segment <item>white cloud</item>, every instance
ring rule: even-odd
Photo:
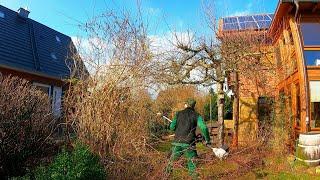
[[[152,52],[156,54],[163,53],[169,51],[176,50],[176,49],[175,45],[179,42],[177,41],[184,43],[189,43],[194,38],[194,34],[190,32],[168,32],[161,35],[150,35],[149,37],[151,49]]]

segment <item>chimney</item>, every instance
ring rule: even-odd
[[[20,17],[24,19],[27,19],[30,12],[26,9],[28,8],[24,8],[20,7],[17,12]]]

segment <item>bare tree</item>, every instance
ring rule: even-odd
[[[172,43],[176,47],[162,54],[158,57],[157,71],[159,76],[157,80],[169,84],[199,84],[208,86],[214,84],[218,95],[217,103],[218,109],[218,135],[219,141],[218,146],[221,146],[224,142],[224,87],[227,78],[233,77],[232,89],[234,93],[234,113],[235,126],[234,145],[237,146],[238,129],[239,121],[239,76],[244,75],[248,78],[248,75],[253,76],[257,71],[269,68],[273,65],[271,59],[266,57],[271,53],[268,48],[268,38],[265,31],[258,31],[249,29],[245,31],[223,32],[219,28],[219,22],[209,7],[205,11],[207,21],[207,27],[212,30],[211,36],[206,35],[196,36],[196,32],[178,33],[174,31]]]
[[[218,104],[219,140],[220,140],[218,145],[222,145],[224,140],[223,136],[224,126],[223,120],[224,102],[223,103],[224,95],[223,86],[225,82],[226,76],[224,69],[224,62],[220,52],[221,49],[219,43],[215,43],[216,39],[213,37],[210,38],[196,37],[193,33],[189,32],[184,34],[174,33],[174,40],[172,42],[175,48],[162,54],[160,56],[156,70],[158,73],[158,81],[169,84],[198,84],[209,85],[216,84],[216,90],[218,94]]]

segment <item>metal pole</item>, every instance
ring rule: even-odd
[[[213,127],[212,113],[212,97],[213,91],[212,86],[209,91],[210,97],[210,119],[211,127]]]
[[[212,95],[210,91],[210,122],[212,127],[212,101],[211,103],[212,99]]]

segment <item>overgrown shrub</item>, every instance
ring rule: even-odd
[[[169,130],[168,123],[166,124],[165,122],[161,122],[158,120],[154,120],[150,122],[149,127],[149,128],[152,138],[160,138],[164,135],[168,134]],[[165,121],[167,120],[163,120],[161,121]]]
[[[150,50],[149,41],[145,28],[139,14],[133,16],[125,12],[114,12],[111,10],[95,17],[80,26],[89,38],[87,43],[78,42],[77,49],[81,54],[81,58],[77,55],[71,55],[74,60],[85,62],[87,68],[90,73],[90,77],[76,82],[68,90],[64,103],[65,111],[67,115],[66,122],[77,135],[79,140],[88,146],[94,153],[99,155],[103,161],[109,177],[113,179],[141,179],[147,177],[155,166],[159,164],[152,155],[155,153],[149,143],[150,142],[149,123],[154,115],[150,109],[152,100],[147,90],[151,85],[151,65],[152,54]]]
[[[273,117],[274,119],[272,122],[272,136],[270,142],[270,146],[272,150],[273,151],[278,154],[286,154],[292,150],[294,143],[294,135],[293,122],[293,118],[291,110],[292,109],[287,107],[288,103],[289,105],[289,100],[287,96],[280,94],[278,100],[275,104],[275,108]]]
[[[126,179],[131,177],[140,178],[145,177],[153,165],[149,156],[148,148],[149,136],[148,122],[152,114],[146,107],[149,106],[148,101],[149,97],[143,91],[137,92],[132,92],[126,88],[122,88],[114,84],[109,84],[106,82],[103,89],[90,85],[95,90],[84,92],[81,84],[75,85],[66,102],[70,102],[69,111],[73,110],[69,117],[70,124],[73,123],[79,139],[86,144],[96,153],[100,155],[105,161],[106,168],[109,176],[113,178]],[[80,94],[82,98],[78,98]]]
[[[67,180],[80,179],[86,180],[87,179],[97,180],[102,179],[100,180],[106,179],[106,174],[105,170],[100,161],[98,156],[91,153],[89,149],[85,146],[79,143],[75,145],[74,151],[70,152],[65,149],[63,149],[61,153],[59,153],[52,163],[47,167],[41,167],[37,169],[33,175],[29,174],[26,178],[30,177],[41,180],[50,180],[63,179]]]
[[[25,174],[25,169],[31,166],[27,161],[32,161],[32,158],[38,157],[42,155],[48,147],[46,142],[51,131],[50,126],[53,119],[51,115],[51,108],[49,98],[42,92],[38,90],[25,80],[9,76],[0,81],[0,176],[13,176]]]

